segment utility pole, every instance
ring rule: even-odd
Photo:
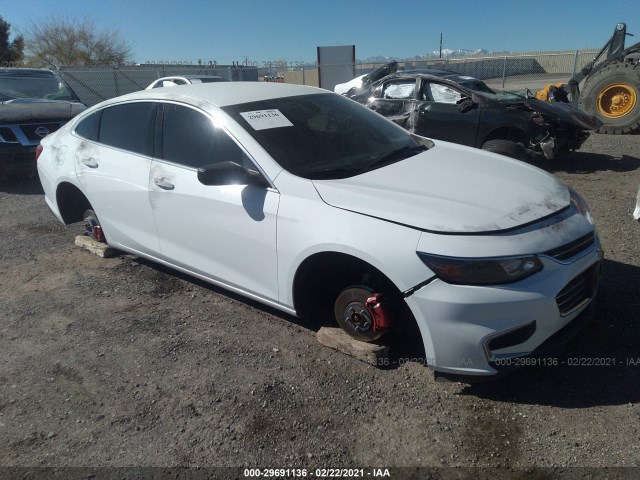
[[[441,60],[442,56],[442,47],[443,39],[443,35],[441,32],[440,37],[440,44],[439,57]]]

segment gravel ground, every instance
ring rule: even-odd
[[[500,381],[472,386],[459,383],[435,383],[430,370],[416,363],[395,364],[380,370],[320,345],[314,338],[317,327],[249,302],[224,291],[128,255],[104,260],[72,245],[79,226],[62,227],[46,207],[38,181],[18,180],[0,185],[0,466],[10,467],[181,466],[274,467],[278,468],[439,466],[506,467],[638,466],[640,462],[640,225],[631,218],[640,179],[640,136],[594,136],[579,151],[562,160],[538,162],[579,191],[593,207],[606,255],[596,307],[597,322],[578,334],[565,358],[614,359],[616,366],[550,366],[524,369]]]

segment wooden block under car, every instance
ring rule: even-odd
[[[328,347],[339,351],[371,365],[376,366],[384,365],[383,359],[388,359],[389,353],[389,347],[385,345],[380,345],[373,343],[367,343],[359,341],[351,337],[340,328],[336,328],[322,327],[316,334],[317,340],[322,344]]]
[[[88,236],[83,235],[79,235],[75,237],[75,245],[85,249],[103,258],[109,258],[115,256],[116,251],[105,243],[99,242]]]

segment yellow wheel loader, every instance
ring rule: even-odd
[[[597,117],[603,124],[596,132],[608,134],[624,134],[640,131],[640,42],[625,49],[626,27],[626,23],[617,23],[612,36],[593,60],[583,67],[579,73],[569,80],[567,84],[551,84],[536,93],[535,97],[540,100],[565,102]],[[603,61],[599,61],[606,51],[606,56]]]

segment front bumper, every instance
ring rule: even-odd
[[[544,267],[541,272],[514,284],[487,287],[452,285],[437,279],[405,298],[420,326],[425,342],[426,363],[436,371],[436,377],[468,381],[469,377],[476,381],[495,378],[499,373],[509,371],[508,367],[522,362],[513,360],[537,355],[551,338],[565,339],[559,333],[575,322],[580,323],[594,296],[602,253],[598,240],[590,248],[568,262],[541,256]]]
[[[35,175],[37,171],[35,158],[36,146],[30,146],[26,147],[22,146],[12,146],[2,145],[0,148],[0,175],[17,175],[22,174]]]
[[[528,355],[516,357],[509,357],[494,359],[488,363],[496,370],[496,374],[491,376],[463,375],[446,372],[434,371],[436,381],[451,381],[469,383],[497,380],[521,368],[529,366],[558,366],[557,358],[565,352],[566,346],[586,325],[594,321],[595,313],[595,302],[591,301],[581,313],[568,324],[550,337]]]

